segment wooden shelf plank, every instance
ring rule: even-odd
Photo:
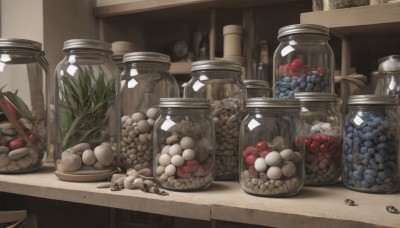
[[[369,194],[356,192],[346,189],[340,185],[325,187],[306,187],[296,196],[288,198],[266,198],[253,196],[243,192],[238,182],[222,181],[217,181],[212,184],[211,188],[204,191],[187,193],[183,192],[169,192],[170,196],[161,196],[133,190],[111,191],[107,189],[96,189],[96,183],[83,183],[65,182],[58,180],[54,174],[54,166],[46,165],[36,172],[18,175],[0,175],[0,191],[43,198],[138,211],[180,217],[203,220],[223,220],[268,226],[289,227],[319,227],[323,224],[328,227],[400,227],[399,215],[391,214],[386,211],[386,205],[392,205],[400,209],[400,194]],[[354,207],[348,206],[343,201],[348,198],[352,199],[359,205]]]
[[[169,72],[174,75],[185,74],[190,74],[191,72],[191,62],[173,62],[171,63],[171,67],[169,71]]]
[[[131,2],[127,2],[123,3],[104,6],[100,6],[94,7],[93,12],[94,16],[100,18],[113,16],[130,14],[160,10],[165,9],[175,9],[183,7],[191,7],[196,9],[217,8],[242,8],[259,6],[266,5],[280,4],[290,2],[305,2],[308,0],[245,0],[247,1],[239,0],[132,0]]]
[[[353,36],[373,34],[396,34],[400,33],[400,3],[389,3],[387,4],[371,5],[358,7],[339,9],[327,11],[319,11],[303,13],[300,16],[300,22],[303,24],[319,24],[328,27],[333,34],[340,36]]]

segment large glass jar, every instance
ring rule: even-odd
[[[244,80],[245,86],[246,84],[247,94],[247,98],[264,97],[269,97],[271,92],[269,86],[268,82],[263,80]]]
[[[299,100],[295,99],[287,100],[282,100],[270,98],[249,98],[246,102],[248,113],[241,125],[240,132],[240,183],[244,191],[250,194],[262,196],[288,196],[296,194],[303,186],[305,177],[304,172],[304,144],[301,138],[303,131],[303,124],[299,116],[300,106]]]
[[[123,166],[127,169],[132,168],[139,170],[145,168],[151,168],[153,159],[152,154],[152,140],[153,126],[159,115],[158,106],[161,98],[179,97],[179,87],[175,79],[168,71],[170,67],[170,60],[169,56],[163,54],[150,52],[134,52],[124,55],[123,61],[125,69],[121,76],[121,99],[122,103],[121,124],[121,157]]]
[[[343,153],[342,180],[347,188],[358,191],[373,193],[389,193],[394,192],[399,189],[399,128],[399,123],[395,113],[395,106],[396,102],[394,96],[378,95],[355,95],[349,97],[349,112],[345,118]]]
[[[30,40],[10,38],[12,39],[0,38],[0,173],[11,173],[26,172],[38,169],[46,158],[47,129],[47,118],[48,90],[49,82],[47,77],[48,69],[48,64],[44,57],[41,44]]]
[[[216,175],[216,179],[234,179],[238,178],[239,130],[241,122],[244,116],[246,93],[246,88],[244,83],[241,78],[242,70],[241,66],[235,62],[223,61],[205,60],[192,63],[192,77],[185,87],[184,92],[184,97],[191,98],[204,98],[209,100],[211,104],[212,114],[216,132],[216,157],[215,161]]]
[[[180,191],[191,191],[204,189],[209,187],[214,179],[215,139],[215,131],[213,121],[210,114],[210,104],[207,99],[185,98],[160,98],[161,115],[156,122],[154,126],[153,148],[154,156],[154,166],[153,164],[154,179],[159,186],[166,189]]]
[[[300,92],[325,92],[334,93],[334,57],[332,49],[328,43],[329,38],[329,33],[328,28],[319,25],[307,24],[295,24],[280,28],[278,32],[278,39],[280,43],[274,53],[273,66],[273,89],[275,98],[293,98],[295,93]]]
[[[304,137],[303,137],[305,144],[305,170],[306,176],[305,185],[326,185],[336,183],[340,178],[342,147],[341,135],[342,131],[341,127],[342,125],[341,114],[336,111],[337,97],[335,94],[327,93],[321,93],[301,92],[295,94],[295,98],[300,99],[301,105],[301,115],[305,128]]]
[[[111,59],[111,44],[95,40],[79,39],[65,40],[63,50],[65,57],[57,66],[55,70],[55,111],[56,115],[55,154],[56,175],[62,180],[71,181],[94,181],[106,179],[116,171],[119,157],[119,133],[120,99],[119,94],[120,82],[118,69]]]

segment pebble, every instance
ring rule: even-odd
[[[15,160],[21,158],[25,156],[29,153],[29,149],[28,147],[25,147],[17,149],[11,151],[8,153],[8,157],[12,160]]]
[[[84,151],[82,155],[82,160],[83,164],[91,166],[92,165],[96,162],[96,158],[94,153],[93,150],[89,149],[88,149]]]
[[[155,120],[158,116],[159,110],[156,108],[149,108],[146,113],[147,117],[150,119]]]
[[[104,166],[108,166],[114,163],[114,156],[111,147],[109,147],[104,145],[100,145],[94,148],[94,154],[98,162],[102,164]]]
[[[296,173],[296,167],[293,162],[289,161],[285,161],[281,169],[282,173],[283,176],[289,178],[293,177]]]
[[[60,163],[62,171],[67,172],[73,172],[78,170],[82,165],[82,160],[80,156],[76,154],[67,154],[62,158]]]

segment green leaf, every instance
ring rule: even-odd
[[[33,116],[32,118],[31,112],[25,102],[15,94],[9,91],[3,93],[11,103],[12,103],[22,116],[32,122],[33,120]]]

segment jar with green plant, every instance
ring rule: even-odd
[[[56,134],[55,161],[57,169],[56,174],[61,180],[74,181],[90,181],[106,179],[116,170],[118,159],[118,140],[119,124],[117,118],[119,114],[119,96],[118,69],[111,59],[111,45],[100,41],[80,40],[69,40],[64,43],[64,51],[66,58],[58,64],[56,71],[57,80],[56,85],[56,100],[55,104],[56,116]]]

